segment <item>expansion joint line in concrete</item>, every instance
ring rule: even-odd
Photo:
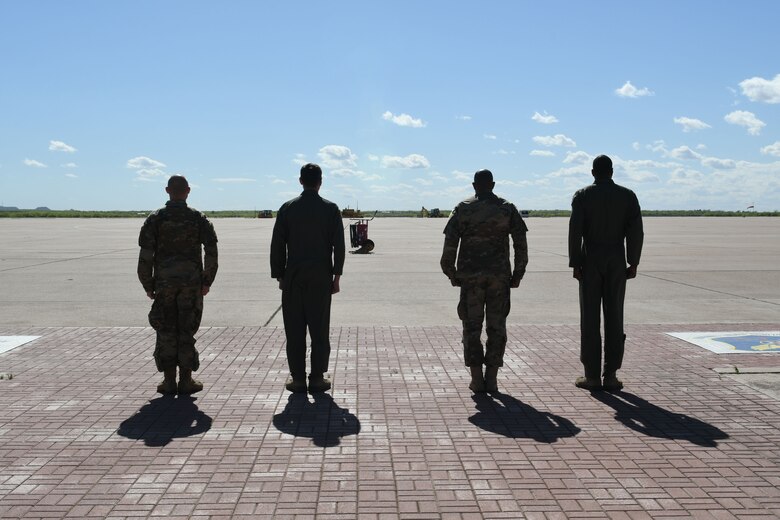
[[[13,267],[4,269],[0,269],[0,272],[4,272],[25,269],[46,265],[84,259],[104,255],[136,250],[139,248],[127,248],[123,249],[113,250],[76,257],[54,260],[29,265]]]
[[[274,318],[279,312],[282,308],[282,307],[281,303],[278,308],[274,311],[268,319],[263,325],[263,327],[266,327]]]

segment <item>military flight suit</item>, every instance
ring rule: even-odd
[[[460,298],[457,310],[463,325],[464,365],[471,367],[484,365],[495,367],[501,367],[507,341],[506,320],[510,310],[510,283],[520,281],[524,275],[528,260],[526,233],[527,228],[516,207],[506,200],[489,192],[478,194],[458,204],[452,213],[444,229],[445,239],[440,265],[445,275],[461,285]],[[514,251],[514,269],[510,266],[509,251],[509,238],[511,234]],[[481,336],[484,318],[486,325],[487,340],[484,353]]]
[[[168,201],[164,207],[151,214],[143,224],[139,238],[140,253],[138,263],[138,276],[146,292],[154,292],[154,300],[149,316],[150,325],[158,332],[154,357],[158,371],[177,367],[196,371],[199,367],[199,357],[194,336],[200,325],[203,307],[202,286],[211,286],[217,273],[218,265],[217,237],[212,224],[201,212],[187,206],[186,201]],[[205,253],[205,268],[202,256],[201,244]]]
[[[286,352],[290,373],[293,379],[304,379],[306,371],[306,336],[307,328],[311,339],[311,374],[321,375],[327,371],[330,351],[329,332],[332,282],[333,276],[342,274],[345,257],[344,229],[340,212],[337,205],[323,198],[313,189],[304,189],[301,195],[283,204],[279,210],[273,230],[270,255],[271,277],[282,280],[282,308],[286,339]]]
[[[601,349],[600,316],[602,306],[604,315],[604,375],[613,375],[622,365],[625,337],[623,326],[623,317],[626,282],[626,262],[634,267],[639,264],[644,236],[640,207],[636,195],[630,190],[614,183],[612,179],[599,179],[592,184],[576,192],[572,201],[572,210],[569,226],[569,267],[582,269],[583,276],[579,284],[579,295],[581,315],[581,360],[588,378],[599,378],[601,369]]]

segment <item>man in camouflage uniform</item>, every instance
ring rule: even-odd
[[[475,172],[473,185],[476,195],[461,202],[454,209],[444,230],[445,240],[440,264],[443,271],[453,285],[461,288],[458,315],[463,324],[464,363],[470,368],[472,380],[469,387],[475,392],[497,392],[497,373],[502,364],[507,339],[506,321],[510,308],[510,288],[517,288],[524,275],[528,260],[526,234],[527,228],[515,205],[493,194],[494,183],[492,174],[488,169]],[[511,234],[514,251],[514,270],[510,265],[508,238]],[[484,317],[486,321],[487,340],[484,352],[481,337]],[[483,375],[482,364],[486,367]]]
[[[623,328],[623,318],[626,280],[635,278],[643,244],[643,227],[640,208],[636,195],[630,190],[614,183],[612,179],[613,171],[611,159],[603,154],[594,159],[592,173],[596,182],[576,192],[573,198],[569,229],[569,264],[573,269],[573,277],[579,281],[579,295],[581,315],[581,361],[584,366],[585,375],[576,379],[575,386],[590,390],[602,389],[601,372],[601,347],[600,318],[602,307],[604,315],[604,352],[603,389],[610,391],[620,390],[624,386],[615,373],[621,368],[624,351],[625,336]]]
[[[164,394],[190,394],[202,390],[202,384],[192,378],[192,372],[199,369],[199,358],[194,336],[200,325],[204,296],[209,292],[218,268],[217,236],[212,225],[205,215],[187,205],[186,200],[191,190],[185,177],[176,175],[169,179],[166,191],[170,197],[165,207],[154,212],[144,222],[139,238],[140,253],[138,264],[138,277],[149,298],[154,299],[148,320],[157,333],[154,357],[158,371],[164,372],[164,380],[156,389]],[[176,381],[176,367],[180,370],[178,387]],[[201,244],[205,251],[205,269],[202,255]]]

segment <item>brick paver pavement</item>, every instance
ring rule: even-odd
[[[501,395],[472,397],[456,327],[348,327],[332,329],[332,392],[315,397],[294,397],[282,389],[287,374],[283,331],[275,328],[206,328],[199,334],[204,391],[193,398],[162,397],[154,393],[160,379],[152,360],[153,330],[146,328],[58,328],[0,329],[0,335],[42,335],[37,341],[0,355],[0,372],[13,372],[14,379],[0,381],[0,517],[5,518],[389,518],[713,518],[780,518],[780,402],[710,370],[721,366],[780,366],[780,357],[764,354],[717,355],[662,334],[671,330],[768,330],[778,324],[709,326],[632,326],[627,328],[626,391],[618,394],[590,393],[574,388],[573,379],[580,374],[577,326],[510,326],[505,368],[500,373]]]

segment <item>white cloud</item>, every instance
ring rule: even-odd
[[[698,119],[685,117],[676,117],[673,121],[677,124],[681,125],[683,132],[689,132],[711,128],[711,126],[704,122]]]
[[[560,121],[553,115],[548,115],[546,111],[544,115],[543,115],[536,111],[531,118],[532,120],[542,124],[554,124]]]
[[[759,135],[762,128],[767,125],[752,113],[747,111],[740,111],[742,110],[732,112],[726,115],[723,119],[728,123],[746,127],[749,134],[752,135]]]
[[[79,166],[75,163],[71,162],[60,165],[62,168],[66,168],[73,169],[71,168],[76,168]]]
[[[405,127],[420,128],[425,127],[426,123],[420,119],[414,118],[411,115],[403,113],[398,115],[394,115],[391,111],[387,111],[382,114],[382,118],[385,120],[390,121],[399,126]]]
[[[69,178],[78,178],[78,175],[71,173],[66,173],[65,176]]]
[[[434,184],[433,180],[429,179],[421,178],[415,178],[414,181],[418,184],[425,186],[429,186]]]
[[[276,178],[276,179],[271,180],[271,184],[287,184],[287,180],[286,182],[285,180]]]
[[[163,169],[167,165],[163,163],[145,156],[138,156],[127,161],[126,167],[135,170],[139,177],[137,178],[144,180],[149,180],[153,177],[159,177],[168,175]]]
[[[760,150],[762,154],[775,156],[780,157],[780,141],[776,141],[776,142],[770,145],[764,147]]]
[[[633,142],[632,144],[632,148],[637,151],[641,149],[641,146],[639,142]]]
[[[755,77],[744,80],[739,83],[742,93],[752,101],[757,102],[763,102],[771,104],[776,104],[780,103],[780,73],[770,80],[759,77]]]
[[[649,182],[656,182],[661,179],[655,174],[650,172],[644,171],[627,171],[626,176],[632,181],[640,183]]]
[[[563,162],[567,164],[587,164],[592,161],[592,157],[587,153],[583,151],[578,151],[576,152],[568,152]]]
[[[547,150],[532,150],[529,155],[533,156],[546,157],[554,157],[555,153],[551,151]]]
[[[497,136],[493,134],[483,134],[483,136],[485,139],[492,140],[496,140],[497,138]]]
[[[696,146],[697,151],[698,150],[703,150],[707,149],[707,146],[704,144],[701,143]]]
[[[700,159],[702,158],[701,154],[697,153],[687,146],[679,146],[679,147],[672,149],[669,153],[670,156],[677,159],[684,159],[689,160]]]
[[[701,164],[712,168],[721,170],[732,169],[736,169],[736,161],[729,159],[723,159],[712,157],[706,157],[701,160]]]
[[[65,143],[61,141],[51,140],[49,144],[49,151],[58,151],[62,152],[73,153],[78,150],[76,148]]]
[[[378,161],[379,161],[380,157],[376,155],[372,154],[368,154],[367,157],[368,160],[373,162]]]
[[[557,134],[553,136],[537,136],[533,137],[533,141],[538,144],[549,147],[553,146],[572,147],[576,147],[576,142],[563,134]]]
[[[223,183],[248,183],[257,182],[256,179],[251,178],[237,177],[231,177],[227,178],[214,178],[210,179],[214,182]]]
[[[145,169],[160,169],[166,167],[166,164],[156,160],[143,156],[138,156],[127,161],[126,167],[132,169],[140,170]]]
[[[430,164],[427,158],[419,154],[411,154],[404,157],[398,156],[383,156],[381,162],[382,167],[387,168],[400,168],[405,169],[428,168]]]
[[[644,87],[640,89],[632,85],[630,81],[626,81],[626,83],[621,87],[615,90],[615,92],[619,97],[635,98],[654,95],[654,92],[650,91],[648,88]]]
[[[508,151],[504,149],[499,149],[498,151],[494,152],[495,154],[502,155],[513,155],[517,153],[514,151]]]
[[[340,145],[326,145],[319,150],[318,155],[325,167],[334,169],[356,167],[356,161],[358,156],[351,151],[348,147]]]
[[[457,170],[453,170],[452,175],[453,179],[463,181],[473,181],[473,174],[469,174],[469,173]]]
[[[472,117],[468,115],[460,115],[456,116],[456,119],[463,121],[468,121],[472,120]]]
[[[676,184],[688,186],[697,186],[702,185],[705,176],[700,172],[696,170],[678,168],[671,173],[668,183],[671,184]]]
[[[299,166],[303,166],[304,165],[308,162],[306,158],[306,155],[298,152],[292,160],[293,163]]]
[[[45,164],[33,159],[26,158],[23,162],[26,166],[38,168],[46,168],[49,167]]]

